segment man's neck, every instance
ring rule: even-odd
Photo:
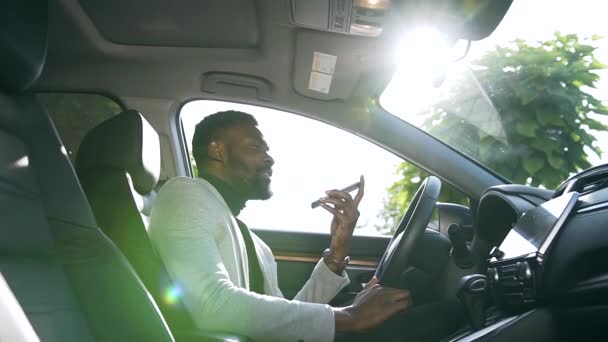
[[[247,199],[217,173],[215,172],[210,172],[210,170],[201,170],[199,173],[199,177],[208,181],[211,185],[215,187],[221,195],[229,207],[231,211],[234,216],[238,216],[240,212],[245,206]]]

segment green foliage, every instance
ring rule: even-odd
[[[388,190],[389,196],[385,201],[383,209],[379,215],[383,220],[383,226],[376,226],[377,230],[384,234],[392,234],[409,204],[422,182],[429,174],[409,163],[403,162],[397,168],[396,172],[401,178],[391,185]],[[439,199],[440,202],[447,202],[468,205],[468,199],[464,194],[448,184],[443,183],[442,190]]]
[[[554,188],[571,173],[590,167],[585,147],[599,156],[602,152],[594,143],[596,139],[589,130],[606,131],[608,127],[591,117],[592,113],[608,115],[608,107],[589,93],[589,88],[594,88],[599,77],[594,71],[607,68],[594,57],[595,48],[590,43],[600,38],[595,36],[590,40],[582,40],[575,34],[563,34],[556,32],[553,39],[535,44],[529,44],[522,40],[515,40],[510,46],[501,46],[489,52],[473,63],[472,72],[477,82],[459,82],[446,97],[441,99],[425,113],[424,129],[516,183]],[[389,188],[389,197],[382,215],[390,226],[399,219],[418,186],[417,180],[427,175],[404,163],[397,170],[403,177]],[[477,101],[483,101],[483,97],[479,95],[479,86],[483,89],[495,109],[494,123],[491,115],[484,113]],[[442,194],[442,200],[449,201],[452,195],[451,190]]]
[[[195,160],[192,154],[190,151],[189,156],[192,169],[192,173],[193,177],[198,177],[198,168]]]

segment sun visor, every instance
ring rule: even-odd
[[[296,40],[296,49],[294,65],[294,88],[300,94],[314,99],[327,100],[346,99],[350,97],[364,75],[371,69],[380,69],[384,66],[390,66],[394,53],[387,51],[386,44],[384,40],[348,36],[337,34],[328,34],[323,32],[310,30],[298,30]]]

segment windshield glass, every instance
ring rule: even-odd
[[[398,70],[380,99],[380,103],[385,110],[417,126],[515,183],[554,188],[573,173],[608,161],[608,107],[604,106],[608,98],[608,72],[604,63],[608,63],[608,25],[604,25],[606,4],[602,1],[515,0],[502,22],[489,38],[472,43],[465,59],[454,61],[467,50],[466,42],[451,44],[439,33],[430,29],[420,29],[405,36],[400,49]]]

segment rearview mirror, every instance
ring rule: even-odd
[[[460,39],[477,41],[488,37],[495,29],[501,21],[511,5],[512,0],[426,0],[422,1],[414,0],[394,1],[395,9],[402,19],[402,24],[409,26],[425,25],[434,27],[454,40]]]

